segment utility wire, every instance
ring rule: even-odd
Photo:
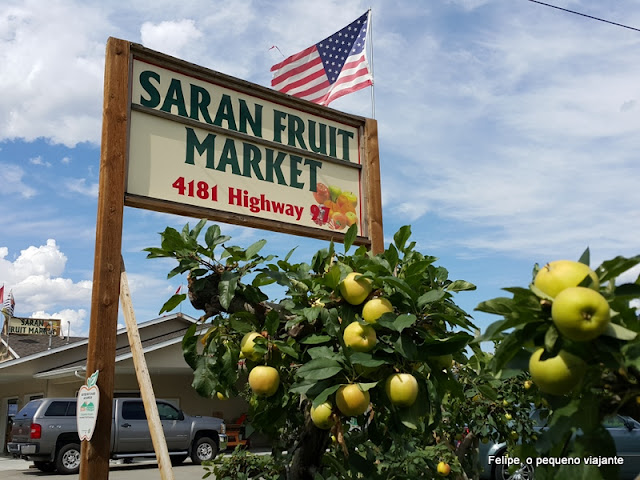
[[[614,22],[604,19],[575,11],[553,5],[537,0],[528,0],[530,2],[557,9],[566,12],[578,15],[613,25],[621,27],[640,32],[640,29],[626,25]]]

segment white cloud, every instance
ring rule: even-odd
[[[80,178],[76,179],[68,179],[65,183],[66,188],[70,191],[78,193],[94,198],[98,197],[99,184],[97,182],[95,183],[87,184],[87,180],[84,178]]]
[[[63,277],[67,261],[67,257],[59,248],[55,240],[49,239],[45,245],[37,246],[31,246],[21,251],[19,256],[13,261],[7,259],[9,252],[7,247],[0,248],[0,276],[7,289],[12,290],[16,302],[15,311],[15,316],[32,316],[31,312],[47,312],[59,307],[84,306],[89,304],[91,294],[92,282],[86,280],[76,281]]]
[[[20,166],[4,163],[0,163],[0,185],[3,185],[0,189],[0,194],[9,195],[18,195],[24,198],[30,198],[36,195],[36,190],[22,181],[25,174],[24,170]]]
[[[47,167],[51,167],[52,166],[50,162],[46,161],[43,160],[41,156],[37,156],[29,159],[29,163],[33,165],[38,165]]]
[[[142,24],[141,31],[142,43],[149,48],[174,56],[180,56],[181,53],[185,46],[201,38],[203,34],[197,27],[194,21],[189,19],[184,19],[177,21],[164,21],[157,24],[146,22]]]

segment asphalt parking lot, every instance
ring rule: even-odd
[[[62,475],[42,472],[32,466],[32,462],[6,457],[0,457],[0,479],[5,480],[71,480],[78,479],[80,475]],[[109,480],[161,480],[160,472],[156,461],[136,461],[131,464],[120,464],[112,461],[109,472]],[[192,479],[201,479],[206,472],[203,466],[192,464],[188,459],[184,464],[172,467],[175,480]],[[213,476],[207,478],[214,480]]]

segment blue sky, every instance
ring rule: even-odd
[[[478,302],[501,295],[500,288],[530,283],[532,265],[562,258],[575,259],[589,246],[593,265],[617,255],[631,256],[640,253],[640,190],[637,186],[640,113],[640,33],[522,0],[360,1],[197,0],[186,2],[133,0],[124,5],[113,2],[69,0],[4,0],[0,6],[0,183],[0,283],[13,290],[17,316],[62,318],[75,336],[88,334],[99,168],[104,52],[108,36],[118,37],[263,86],[270,85],[270,66],[283,58],[272,45],[288,56],[336,32],[372,6],[375,113],[379,128],[385,244],[402,225],[410,224],[420,252],[438,257],[438,264],[447,268],[452,279],[465,279],[479,286],[476,292],[458,294],[457,300],[483,330],[494,318],[472,312]],[[169,224],[178,228],[191,219],[130,208],[125,208],[123,250],[138,321],[151,320],[181,281],[165,277],[173,265],[162,260],[146,260],[142,248],[159,245],[159,233]],[[264,237],[268,242],[263,252],[283,255],[296,244],[295,261],[307,261],[325,242],[229,225],[220,226],[237,244],[246,246]],[[555,5],[640,29],[640,10],[636,1],[548,0]],[[372,116],[369,88],[334,101],[330,107],[362,116]],[[636,280],[638,269],[626,278]],[[198,315],[186,305],[183,312]]]

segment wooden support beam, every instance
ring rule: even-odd
[[[87,374],[99,371],[97,385],[101,394],[94,433],[90,441],[83,441],[81,451],[80,480],[103,480],[108,479],[115,365],[116,336],[120,287],[120,273],[125,181],[125,164],[127,153],[129,65],[130,61],[130,43],[110,37],[107,43],[104,85],[103,115],[95,253],[89,336],[87,354]]]
[[[367,118],[365,121],[365,128],[364,133],[365,147],[366,177],[365,182],[367,193],[368,231],[368,236],[371,240],[371,250],[373,254],[384,253],[384,239],[382,215],[382,206],[380,176],[378,134],[377,120]]]
[[[122,258],[121,269],[120,296],[132,357],[148,423],[153,446],[155,451],[162,480],[174,480],[172,466],[162,425],[158,411],[154,392],[143,350],[132,302],[124,262]]]

